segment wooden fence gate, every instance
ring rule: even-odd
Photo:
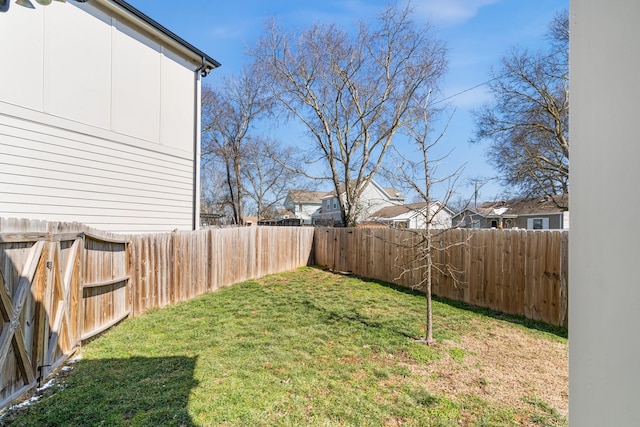
[[[0,408],[35,386],[50,373],[61,365],[79,346],[82,341],[107,328],[128,315],[130,308],[128,289],[126,242],[86,234],[82,232],[15,232],[0,232]]]

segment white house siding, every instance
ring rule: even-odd
[[[191,229],[198,204],[193,202],[197,183],[193,166],[199,146],[194,141],[197,89],[195,66],[89,3],[53,2],[50,6],[28,9],[12,5],[8,12],[0,14],[0,66],[0,216],[59,221],[77,221],[103,230],[123,232],[143,232]]]
[[[373,179],[370,184],[365,187],[360,197],[360,205],[357,212],[357,222],[365,221],[370,218],[372,214],[385,207],[399,205],[403,204],[404,198],[392,194],[393,199],[390,199],[389,194],[379,186]],[[329,195],[322,199],[321,214],[312,215],[312,221],[316,223],[329,221],[340,222],[342,219],[337,197]],[[340,196],[345,202],[345,193]]]
[[[430,209],[431,223],[431,228],[436,229],[447,229],[452,228],[452,216],[447,209],[443,209],[436,213],[434,212],[441,207],[432,205]],[[424,214],[414,214],[409,225],[412,228],[422,229],[426,228],[426,220]]]
[[[392,205],[389,202],[388,197],[382,193],[375,183],[372,183],[364,188],[360,198],[361,202],[360,210],[357,213],[357,218],[358,222],[362,221],[370,217],[375,212],[387,206]]]

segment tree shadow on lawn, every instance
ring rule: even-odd
[[[543,322],[530,319],[520,315],[509,314],[482,307],[476,306],[463,302],[433,295],[432,300],[460,309],[507,322],[524,326],[524,327],[548,333],[564,338],[568,338],[568,329],[563,327],[553,325]],[[409,295],[424,296],[424,292],[401,286],[375,279],[365,278],[353,275],[363,280],[380,285]]]
[[[0,420],[0,425],[30,426],[35,425],[49,426],[70,425],[107,425],[111,426],[154,425],[190,427],[195,425],[188,412],[187,406],[190,392],[199,382],[193,377],[197,358],[178,356],[154,358],[136,357],[120,359],[81,360],[72,365],[74,370],[61,373],[57,378],[56,385],[42,392],[48,398],[43,398],[38,402],[15,411],[11,411]]]

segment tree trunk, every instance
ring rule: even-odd
[[[431,243],[429,238],[426,253],[426,284],[425,288],[426,308],[426,321],[425,342],[428,346],[434,344],[433,333],[432,304],[431,292],[432,288],[432,281],[431,276],[432,266],[431,249],[430,245]]]

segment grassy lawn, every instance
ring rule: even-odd
[[[381,283],[305,268],[297,271],[245,282],[196,299],[126,321],[82,348],[82,359],[70,365],[73,369],[63,372],[37,403],[3,414],[0,423],[21,426],[79,426],[83,425],[128,426],[470,426],[566,426],[566,332],[476,309],[442,301],[434,301],[434,336],[439,344],[431,348],[412,340],[424,333],[424,296]]]

